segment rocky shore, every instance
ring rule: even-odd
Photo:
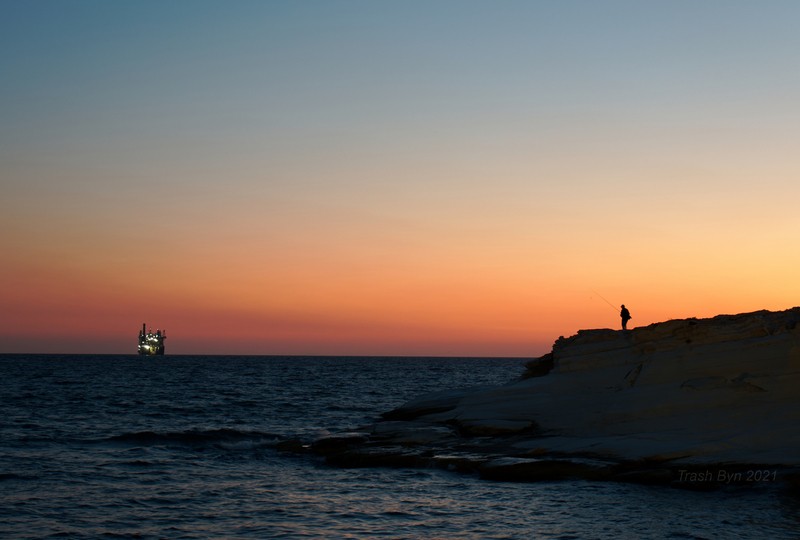
[[[297,441],[285,441],[280,448],[287,451],[310,451],[324,457],[330,465],[345,467],[436,467],[479,474],[483,478],[502,481],[532,481],[570,478],[667,484],[696,489],[710,489],[729,484],[800,483],[800,307],[780,312],[762,311],[703,319],[673,320],[627,331],[583,330],[568,338],[558,338],[549,354],[530,362],[519,379],[497,387],[448,390],[414,399],[357,432],[335,434],[304,445]]]

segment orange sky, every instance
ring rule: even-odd
[[[672,5],[642,7],[620,1],[612,14],[564,5],[512,4],[502,12],[485,3],[455,16],[443,6],[404,10],[380,5],[357,12],[318,7],[315,18],[283,5],[240,6],[222,13],[205,5],[187,17],[153,21],[150,5],[59,15],[82,18],[82,28],[44,25],[42,11],[17,9],[0,50],[10,84],[0,90],[2,199],[0,203],[0,352],[132,353],[141,323],[168,330],[168,353],[533,356],[547,352],[555,339],[583,328],[618,327],[619,317],[598,295],[631,308],[634,327],[673,318],[791,307],[800,304],[797,280],[800,184],[798,178],[800,38],[791,24],[796,6],[768,6],[755,15],[742,4],[726,7],[727,26],[716,25],[717,7]]]

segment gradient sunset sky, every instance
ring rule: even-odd
[[[167,353],[537,356],[548,351],[554,340],[583,328],[619,327],[619,317],[606,301],[630,307],[633,327],[670,319],[792,307],[800,304],[800,2],[792,1],[206,1],[5,1],[0,6],[0,352],[134,353],[140,324],[168,330]]]

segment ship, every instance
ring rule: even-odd
[[[159,329],[154,333],[151,330],[147,332],[145,323],[143,323],[142,328],[139,333],[138,350],[138,355],[165,355],[165,350],[164,341],[166,338],[166,332]]]

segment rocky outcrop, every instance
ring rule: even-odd
[[[779,477],[796,479],[800,455],[800,307],[781,312],[764,311],[702,319],[673,320],[627,331],[584,330],[569,338],[558,338],[550,354],[530,362],[520,379],[498,387],[448,391],[420,397],[384,415],[384,420],[366,428],[357,443],[327,455],[332,463],[348,466],[388,465],[433,466],[474,471],[487,478],[529,480],[574,477],[653,482],[672,482],[692,487],[715,485],[722,483],[776,481]]]

